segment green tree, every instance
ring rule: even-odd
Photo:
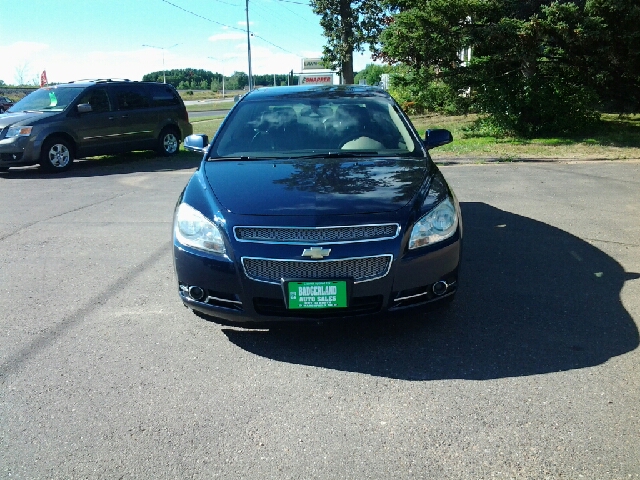
[[[588,15],[601,21],[603,27],[598,33],[597,41],[593,42],[593,49],[591,57],[591,65],[598,94],[606,110],[614,111],[620,113],[640,113],[640,3],[636,0],[590,0],[586,2],[585,10]]]
[[[585,14],[585,2],[571,2],[496,0],[418,0],[396,4],[398,10],[381,36],[380,56],[388,61],[406,64],[412,72],[414,81],[424,88],[435,80],[441,81],[460,95],[468,95],[469,105],[490,115],[490,120],[503,130],[525,135],[548,133],[567,133],[586,127],[597,119],[595,85],[590,79],[593,63],[589,52],[593,51],[603,29],[601,19]],[[461,54],[468,48],[473,52],[470,60]]]
[[[388,65],[368,64],[365,69],[357,73],[354,78],[354,83],[359,83],[363,79],[366,81],[367,85],[378,85],[381,80],[381,74],[388,73],[393,69]]]
[[[320,24],[323,29],[327,42],[323,49],[323,60],[328,68],[336,69],[342,73],[344,83],[350,84],[354,83],[353,57],[354,51],[362,52],[366,43],[373,49],[382,30],[385,11],[384,3],[374,0],[309,0],[314,12],[321,16]]]
[[[248,86],[248,75],[243,72],[238,72],[236,71],[228,78],[225,85],[227,90],[240,90],[247,86]]]

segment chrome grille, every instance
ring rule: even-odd
[[[337,227],[234,227],[235,238],[240,241],[262,243],[312,244],[337,243],[345,243],[392,239],[398,235],[399,224],[381,224],[376,225],[341,226]]]
[[[258,281],[279,284],[282,279],[316,279],[353,278],[356,283],[373,280],[385,276],[389,271],[393,257],[392,255],[379,255],[381,256],[328,260],[311,261],[297,260],[283,260],[243,257],[242,262],[245,273],[249,278]]]

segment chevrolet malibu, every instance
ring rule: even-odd
[[[453,141],[448,130],[428,130],[423,141],[395,101],[382,88],[358,86],[295,86],[258,89],[243,96],[227,116],[209,146],[205,135],[193,135],[185,140],[185,148],[204,152],[203,161],[180,195],[174,214],[173,255],[179,296],[185,305],[198,313],[235,323],[317,320],[381,314],[413,308],[424,309],[428,303],[449,303],[457,292],[463,230],[459,205],[453,192],[430,157],[427,150]]]

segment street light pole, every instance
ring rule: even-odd
[[[177,46],[181,44],[177,43],[169,47],[161,47],[152,45],[144,44],[141,46],[145,47],[149,47],[157,49],[162,50],[162,54],[163,74],[163,83],[167,84],[166,83],[166,79],[165,60],[165,50],[168,50]]]
[[[246,13],[247,35],[248,59],[248,86],[250,92],[253,87],[252,73],[251,58],[250,35],[249,24],[249,0],[246,0]]]

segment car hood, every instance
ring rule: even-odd
[[[9,126],[19,123],[28,124],[32,121],[38,120],[60,114],[61,112],[58,111],[54,112],[36,112],[30,111],[28,112],[24,112],[8,113],[0,114],[0,129]]]
[[[430,169],[426,158],[376,158],[343,159],[257,160],[242,161],[220,160],[205,162],[204,167],[206,177],[223,210],[242,215],[300,215],[321,216],[392,212],[404,207],[416,194],[425,181]]]

